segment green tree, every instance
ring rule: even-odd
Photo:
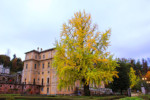
[[[142,77],[142,71],[143,73],[142,69],[142,65],[139,60],[137,61],[135,66],[137,67],[136,74],[137,75],[141,77]]]
[[[142,62],[143,72],[142,70],[143,73],[141,74],[145,75],[147,73],[148,69],[148,67],[147,60],[143,59],[142,58]]]
[[[139,81],[140,80],[139,77],[136,76],[135,71],[131,66],[130,69],[129,75],[130,83],[130,88],[133,88]]]
[[[113,90],[115,92],[120,91],[121,95],[122,94],[124,93],[121,91],[125,90],[125,91],[129,88],[135,89],[136,90],[140,90],[141,84],[139,76],[136,75],[136,71],[132,68],[134,68],[137,69],[137,73],[139,71],[137,68],[140,66],[136,67],[134,62],[136,61],[134,60],[128,60],[124,58],[121,59],[118,59],[118,63],[120,66],[121,67],[117,67],[117,71],[119,72],[118,74],[119,78],[114,78],[114,80],[110,85],[110,86]],[[139,65],[139,64],[140,63],[136,64]]]
[[[1,64],[5,65],[3,66],[6,67],[11,65],[10,61],[10,57],[5,55],[0,55],[0,64]]]
[[[129,84],[130,82],[128,73],[130,69],[131,64],[127,62],[129,61],[123,58],[122,59],[118,59],[118,63],[120,67],[117,67],[118,74],[119,78],[114,78],[114,80],[110,85],[110,86],[114,92],[120,91],[120,94],[123,94],[123,90],[127,90],[129,88]]]
[[[57,51],[54,57],[54,64],[53,64],[57,71],[57,74],[59,78],[59,84],[58,86],[60,90],[62,87],[73,86],[76,81],[79,80],[80,82],[84,87],[84,95],[90,95],[89,88],[89,84],[95,84],[100,85],[103,80],[106,83],[113,81],[113,77],[117,77],[117,73],[116,68],[118,65],[115,60],[112,59],[112,55],[108,52],[107,53],[107,49],[109,45],[109,38],[111,34],[109,29],[105,32],[100,32],[96,31],[97,27],[95,24],[93,26],[91,19],[91,15],[84,12],[83,13],[79,12],[78,12],[76,13],[75,13],[73,18],[69,20],[68,24],[63,24],[63,29],[61,33],[61,37],[59,42],[56,43],[56,51]]]
[[[22,71],[23,67],[23,63],[21,59],[22,58],[17,58],[15,54],[14,54],[13,58],[14,57],[11,61],[11,72],[13,72]]]
[[[143,59],[140,61],[141,60],[134,61],[136,60],[132,59],[128,61],[131,63],[131,68],[132,66],[135,71],[136,71],[136,75],[140,76],[141,78],[141,76],[146,74],[148,70],[148,67],[147,60]]]

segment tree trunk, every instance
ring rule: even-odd
[[[89,84],[87,85],[84,77],[82,80],[82,81],[84,85],[84,95],[86,96],[90,96]]]
[[[90,94],[89,85],[86,85],[85,83],[84,88],[84,95],[86,96],[90,96]]]
[[[90,94],[89,85],[84,85],[84,95],[86,96],[90,96]]]
[[[122,88],[120,92],[121,92],[121,96],[123,93],[122,92]]]

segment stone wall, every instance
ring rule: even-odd
[[[12,84],[0,83],[0,94],[40,94],[40,86],[36,85],[32,85],[28,84],[24,85],[26,84]]]
[[[109,95],[113,94],[112,89],[106,88],[97,88],[99,89],[90,88],[90,94],[94,96],[95,94],[95,96],[98,95]],[[78,89],[78,94],[80,95],[84,95],[84,93],[83,88],[79,88],[81,89]]]

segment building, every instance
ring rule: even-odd
[[[70,94],[74,93],[74,89],[76,88],[70,88],[63,90],[59,91],[57,88],[58,82],[57,84],[58,77],[56,75],[56,71],[52,66],[53,58],[55,54],[55,49],[53,48],[51,49],[50,49],[42,51],[42,48],[39,52],[39,48],[38,50],[34,50],[24,53],[26,54],[25,58],[23,71],[22,74],[22,83],[27,84],[31,84],[40,85],[40,94],[53,94],[51,95],[58,94]]]
[[[10,74],[10,68],[8,67],[4,67],[2,63],[0,66],[0,74]]]
[[[76,89],[80,86],[80,82],[78,81],[75,82],[75,86],[72,88],[73,87],[69,87],[60,91],[57,89],[58,81],[57,83],[58,77],[56,75],[56,71],[52,66],[53,59],[56,51],[55,50],[54,48],[42,51],[42,48],[39,52],[39,47],[37,50],[33,50],[25,53],[26,54],[25,56],[24,67],[22,73],[22,83],[27,85],[31,84],[35,85],[39,85],[40,87],[40,94],[49,94],[53,95],[58,94],[71,94],[75,93]],[[97,86],[100,88],[104,88],[105,87],[103,81],[101,86]],[[90,84],[91,90],[94,85],[95,84]]]

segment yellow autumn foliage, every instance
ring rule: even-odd
[[[138,78],[135,74],[135,71],[131,66],[129,74],[130,84],[130,88],[133,88],[139,81],[140,80],[139,77]]]
[[[107,30],[106,32],[100,32],[96,30],[98,25],[92,24],[91,17],[91,15],[84,12],[78,12],[74,14],[74,16],[67,22],[69,23],[64,24],[60,35],[60,39],[58,43],[58,40],[56,44],[56,49],[57,51],[54,57],[54,62],[53,64],[57,71],[57,74],[59,78],[59,88],[70,86],[73,86],[76,81],[78,80],[82,83],[80,84],[88,85],[92,83],[99,85],[100,85],[102,81],[106,83],[113,81],[113,77],[117,77],[117,73],[116,68],[118,65],[115,60],[112,59],[112,55],[108,52],[107,53],[107,49],[109,45],[109,39],[111,34],[111,30]]]

